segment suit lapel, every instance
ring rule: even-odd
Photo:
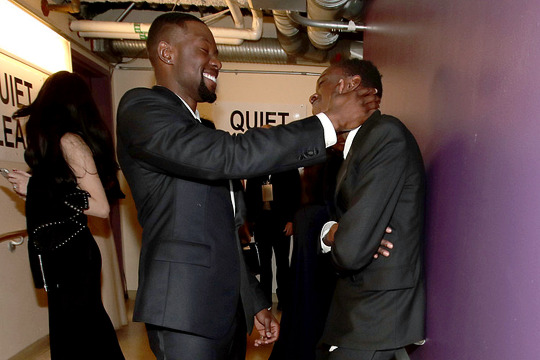
[[[169,89],[159,85],[155,85],[152,89],[153,91],[157,92],[175,102],[178,106],[182,108],[182,112],[183,111],[189,114],[188,118],[193,119],[191,120],[195,123],[200,124],[201,122],[197,120],[194,116],[192,116],[191,112],[180,98],[180,97],[170,90]],[[210,127],[212,126],[207,126]]]
[[[377,110],[369,117],[356,134],[354,138],[348,153],[340,168],[338,172],[336,183],[335,198],[335,202],[337,206],[338,202],[338,196],[343,182],[347,175],[348,171],[348,167],[351,160],[356,150],[358,150],[354,148],[361,145],[355,145],[362,141],[362,138],[369,128],[371,123],[381,116],[380,110]]]
[[[343,161],[337,174],[336,187],[335,193],[336,197],[339,192],[342,183],[346,176],[348,167],[349,161],[352,155],[352,149],[350,149],[345,160]]]

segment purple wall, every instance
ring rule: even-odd
[[[427,344],[413,353],[412,358],[433,360],[462,359],[538,359],[540,355],[540,204],[540,1],[476,0],[374,0],[369,7],[367,23],[372,28],[365,33],[365,58],[373,61],[383,73],[384,93],[382,111],[401,118],[415,134],[423,152],[428,176],[427,274],[428,290]]]

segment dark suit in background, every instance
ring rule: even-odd
[[[425,185],[423,161],[414,137],[399,120],[375,111],[358,131],[338,176],[336,204],[339,225],[331,252],[332,262],[341,275],[337,282],[322,340],[326,346],[339,346],[328,359],[365,359],[359,354],[377,350],[399,349],[424,338],[425,295],[423,261],[423,232]],[[393,243],[394,247],[390,257],[372,259],[387,225],[394,231],[385,237]],[[385,351],[380,352],[384,358]]]
[[[257,287],[258,282],[247,271],[241,254],[228,180],[258,176],[265,173],[285,171],[325,160],[325,146],[322,126],[316,117],[275,128],[249,131],[241,136],[232,136],[225,132],[208,128],[196,119],[176,94],[164,87],[157,86],[152,89],[135,88],[123,96],[118,108],[118,155],[120,164],[130,186],[143,230],[142,244],[139,268],[139,284],[134,312],[134,320],[207,338],[218,339],[230,334],[232,325],[253,329],[253,315],[270,305]],[[200,359],[196,353],[190,356],[188,347],[183,347],[186,358]],[[243,325],[234,319],[246,320]]]
[[[260,272],[260,279],[261,287],[268,300],[272,301],[272,285],[273,281],[272,262],[272,251],[274,252],[276,263],[276,277],[277,287],[276,291],[279,303],[278,308],[287,304],[289,300],[290,277],[289,268],[290,236],[283,233],[287,223],[292,226],[294,215],[300,204],[301,189],[299,171],[295,169],[289,171],[248,179],[246,183],[247,220],[251,224],[254,231],[254,236],[259,246],[261,263]],[[272,201],[263,201],[263,185],[269,185],[272,189]]]
[[[314,360],[316,346],[322,334],[335,284],[336,276],[331,263],[329,253],[323,254],[319,253],[320,229],[329,220],[333,212],[336,176],[343,159],[343,153],[330,148],[327,151],[327,162],[303,168],[301,177],[302,189],[302,205],[296,213],[294,219],[293,252],[291,257],[290,276],[291,293],[289,306],[283,309],[281,320],[281,330],[279,339],[275,343],[269,360]]]

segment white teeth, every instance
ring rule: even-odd
[[[216,77],[213,76],[207,73],[203,73],[203,77],[204,77],[216,83],[217,82]]]

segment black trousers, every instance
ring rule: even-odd
[[[338,348],[330,352],[328,346],[323,345],[318,347],[316,355],[316,360],[409,360],[408,354],[404,348],[393,349],[389,350],[362,350],[343,348]]]
[[[273,280],[272,263],[272,253],[274,253],[276,261],[276,277],[277,287],[276,291],[279,302],[283,305],[288,302],[289,298],[290,278],[289,255],[290,249],[290,236],[285,236],[283,232],[285,224],[274,211],[262,211],[263,215],[255,224],[255,230],[254,235],[259,247],[261,265],[260,268],[260,285],[268,301],[272,301],[272,284]]]
[[[242,307],[240,305],[236,316],[230,329],[222,338],[216,339],[207,338],[202,336],[173,329],[147,324],[146,325],[150,347],[157,359],[158,360],[245,360],[247,337],[246,325]]]

